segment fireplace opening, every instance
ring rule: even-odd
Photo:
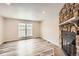
[[[66,32],[68,31],[65,32],[64,30],[63,34],[62,47],[62,48],[68,56],[75,56],[76,54],[76,33],[74,32]]]

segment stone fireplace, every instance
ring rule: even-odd
[[[60,44],[62,48],[65,52],[67,55],[71,56],[75,56],[75,55],[79,56],[79,3],[68,3],[64,4],[64,5],[60,11],[59,14],[59,22],[60,20],[59,24],[60,36]]]

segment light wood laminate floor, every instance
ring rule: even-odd
[[[45,40],[38,38],[36,39],[31,39],[21,40],[10,42],[5,43],[1,45],[0,46],[0,56],[53,56],[51,55],[60,56],[64,56],[64,54],[62,50],[58,47],[51,43]]]

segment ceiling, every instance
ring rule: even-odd
[[[3,16],[13,18],[21,19],[30,20],[34,20],[39,21],[47,19],[51,19],[55,17],[58,17],[59,12],[62,7],[64,4],[60,3],[12,3],[9,5],[8,5],[4,3],[0,3],[0,16]],[[43,12],[43,13],[42,14],[42,12]]]

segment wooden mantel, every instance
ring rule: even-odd
[[[59,24],[59,26],[63,25],[74,22],[78,20],[79,20],[79,17],[72,17],[72,18]]]

